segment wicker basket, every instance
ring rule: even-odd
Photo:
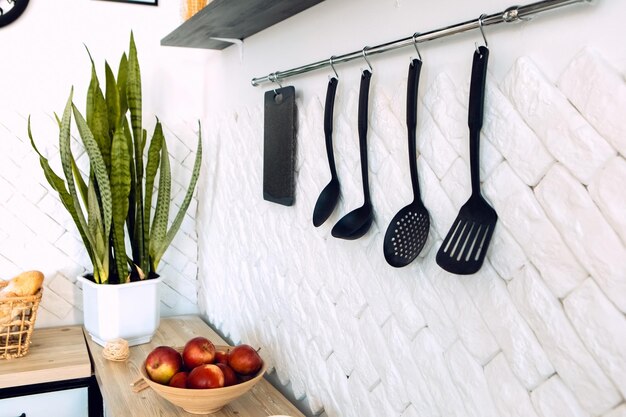
[[[31,337],[35,324],[37,311],[42,295],[43,287],[35,295],[19,297],[11,297],[0,299],[0,359],[9,359],[21,357],[28,353]],[[0,290],[9,283],[0,281]]]

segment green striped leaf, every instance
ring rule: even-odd
[[[136,172],[137,177],[140,181],[143,172],[141,147],[142,139],[142,94],[140,69],[137,56],[137,52],[132,31],[131,34],[130,47],[128,64],[126,89],[128,104],[131,116],[131,123],[135,152],[135,162],[137,167]]]
[[[133,135],[133,145],[135,169],[134,168],[135,178],[134,187],[135,203],[135,224],[133,238],[136,239],[137,247],[134,253],[134,260],[140,268],[146,271],[148,266],[146,242],[141,238],[144,234],[144,228],[145,224],[148,220],[143,218],[143,192],[142,188],[143,180],[143,148],[142,107],[141,75],[133,33],[131,32],[127,74],[126,89],[127,99],[131,117],[131,126]]]
[[[80,195],[84,204],[87,205],[88,203],[88,189],[87,185],[82,177],[73,155],[71,155],[71,160],[72,168],[79,192]]]
[[[153,271],[156,271],[155,266],[159,264],[155,260],[165,238],[167,231],[171,193],[171,173],[169,159],[166,142],[163,140],[161,151],[161,158],[158,193],[154,216],[151,227],[150,234],[149,250],[151,267]]]
[[[160,155],[164,138],[162,126],[158,118],[148,151],[146,166],[145,191],[144,206],[144,219],[151,219],[151,214],[153,193],[156,175],[160,164]],[[149,222],[145,222],[144,239],[148,242],[150,229]]]
[[[131,188],[130,163],[129,151],[126,138],[121,124],[116,131],[113,138],[112,155],[111,185],[112,197],[114,202],[113,209],[113,237],[114,255],[117,272],[120,282],[126,282],[128,278],[127,258],[125,246],[124,229],[126,218],[128,214],[129,204],[129,195]]]
[[[147,131],[148,130],[144,129],[142,131],[142,139],[140,145],[140,152],[142,156],[144,154],[145,146],[147,142]]]
[[[72,105],[73,90],[69,98],[62,116],[59,140],[59,148],[62,167],[66,178],[68,191],[71,197],[72,205],[81,226],[85,232],[90,242],[94,257],[94,278],[97,282],[104,283],[108,282],[108,270],[102,269],[102,260],[95,251],[95,246],[93,237],[89,233],[76,190],[76,186],[73,174],[72,163],[73,156],[71,152],[70,131],[71,119],[73,104]],[[86,130],[89,130],[83,118],[82,122]],[[94,143],[97,149],[97,147],[94,139]]]
[[[105,61],[106,87],[106,99],[108,118],[108,124],[110,129],[109,136],[112,137],[114,129],[120,122],[121,115],[120,96],[116,80],[108,62]]]
[[[120,115],[125,115],[128,110],[128,105],[126,89],[127,89],[128,63],[127,55],[124,53],[121,58],[118,70],[117,84],[119,96],[120,104]]]
[[[129,163],[129,170],[131,178],[131,189],[129,195],[129,212],[126,220],[127,224],[127,229],[129,234],[133,259],[141,257],[138,253],[138,241],[135,230],[136,216],[136,191],[135,193],[136,182],[134,158],[132,138],[131,130],[127,118],[123,117],[123,129],[127,144]]]
[[[89,157],[91,165],[96,181],[100,197],[100,202],[103,216],[104,232],[107,237],[110,233],[112,217],[112,200],[110,184],[106,166],[97,143],[87,124],[79,110],[72,104],[72,109],[75,121],[81,138],[86,151]]]
[[[103,221],[94,179],[92,174],[88,185],[87,198],[88,228],[91,236],[92,236],[94,247],[94,252],[97,257],[102,260],[108,256],[108,236],[105,236],[104,231]]]
[[[94,62],[90,54],[89,55],[91,62],[91,79],[87,94],[86,113],[87,124],[99,147],[108,171],[110,170],[110,164],[111,140],[109,134],[109,120],[107,104],[98,79]]]
[[[31,145],[39,157],[40,164],[42,168],[47,181],[53,189],[57,192],[62,203],[72,218],[76,225],[84,245],[91,260],[94,267],[97,263],[92,242],[89,237],[86,230],[87,228],[86,222],[79,215],[76,211],[72,197],[66,188],[64,180],[58,175],[54,171],[49,164],[49,162],[40,152],[36,146],[33,138],[29,115],[28,122],[28,134]],[[99,279],[95,282],[99,282],[100,273],[98,267],[94,272],[94,278]],[[61,125],[60,119],[58,124]]]
[[[196,185],[199,177],[202,159],[202,146],[201,127],[199,122],[198,124],[199,128],[198,135],[198,144],[191,178],[186,194],[178,212],[172,223],[172,224],[166,235],[164,240],[160,244],[152,256],[152,261],[155,271],[164,253],[173,240],[181,225],[187,210],[191,202]]]

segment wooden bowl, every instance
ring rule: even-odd
[[[247,381],[234,385],[226,387],[209,389],[192,389],[172,387],[159,384],[150,380],[145,368],[145,359],[140,369],[142,377],[145,381],[157,394],[173,404],[182,408],[186,411],[193,414],[210,414],[218,411],[232,401],[241,396],[251,389],[254,385],[260,381],[268,368],[264,360],[262,367],[254,377]],[[216,345],[216,350],[221,351],[226,351],[233,347]],[[182,353],[183,347],[174,347]]]

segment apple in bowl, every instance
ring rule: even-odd
[[[150,352],[146,359],[145,368],[152,381],[162,384],[168,384],[172,377],[181,370],[183,362],[180,353],[172,347],[166,346],[159,346]]]
[[[191,370],[201,365],[207,364],[211,364],[215,361],[216,349],[214,345],[211,341],[204,337],[199,336],[191,339],[186,343],[183,349],[182,356],[183,362],[187,369]]]
[[[261,367],[263,362],[260,356],[256,350],[247,344],[242,344],[234,347],[230,352],[228,358],[228,365],[237,373],[241,375],[250,375],[256,373]]]
[[[220,367],[214,364],[203,364],[192,369],[187,380],[187,387],[193,389],[207,389],[224,387],[224,374]]]

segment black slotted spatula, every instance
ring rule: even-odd
[[[468,275],[477,272],[482,266],[497,220],[497,215],[495,211],[485,200],[481,194],[480,188],[479,165],[479,152],[480,132],[483,120],[484,94],[489,51],[486,46],[481,46],[474,52],[470,89],[468,124],[469,129],[470,168],[472,193],[469,199],[461,208],[458,215],[443,242],[436,256],[436,261],[440,267],[449,272],[461,275]]]

